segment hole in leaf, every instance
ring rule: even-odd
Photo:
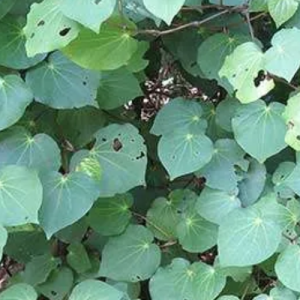
[[[87,85],[87,82],[85,81],[83,81],[83,85]]]
[[[41,26],[45,25],[45,21],[43,20],[42,20],[38,22],[37,26]]]
[[[142,158],[145,157],[145,156],[144,152],[141,152],[140,156],[136,157],[137,161],[138,160]]]
[[[94,0],[94,2],[97,6],[102,0]]]
[[[197,62],[193,62],[192,64],[191,62],[191,67],[193,67],[197,65]]]
[[[234,74],[233,73],[232,78],[235,78],[236,76],[236,74]]]
[[[266,79],[266,75],[264,71],[263,70],[259,71],[259,72],[257,76],[254,80],[254,83],[255,87],[258,87],[262,81],[264,81]]]
[[[30,37],[31,38],[33,38],[35,35],[35,33],[32,33]]]
[[[59,34],[61,36],[66,36],[68,34],[71,29],[70,27],[68,28],[66,28],[60,31]]]
[[[56,296],[57,296],[57,292],[56,292],[52,290],[51,293],[51,295]]]
[[[102,141],[105,142],[108,140],[106,138],[102,138]]]
[[[114,138],[113,145],[113,149],[117,152],[121,150],[123,146],[119,139],[117,137],[115,140]]]
[[[300,135],[299,135],[295,138],[298,138],[296,139],[300,141]]]

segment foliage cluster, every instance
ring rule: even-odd
[[[0,0],[0,255],[2,259],[0,274],[0,300],[84,300],[149,300],[300,300],[300,95],[298,87],[300,79],[300,0]]]

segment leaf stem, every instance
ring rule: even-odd
[[[134,34],[145,34],[152,35],[158,37],[178,32],[188,28],[197,28],[208,22],[228,13],[241,10],[242,11],[249,8],[246,6],[237,6],[232,8],[228,8],[210,16],[200,21],[195,21],[181,25],[175,28],[173,28],[166,30],[161,31],[159,30],[145,29],[147,30],[139,30]]]

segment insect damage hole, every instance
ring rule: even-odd
[[[113,142],[113,149],[117,152],[118,152],[122,149],[123,145],[122,144],[118,138],[115,138]]]
[[[102,0],[94,0],[94,2],[97,6]]]
[[[255,87],[259,87],[259,86],[261,83],[262,82],[267,79],[268,80],[269,78],[267,74],[266,75],[265,71],[261,70],[260,72],[259,70],[257,77],[254,79],[254,83]]]
[[[71,28],[69,27],[70,28],[65,28],[59,32],[59,35],[64,37],[65,36],[70,32]]]
[[[44,20],[40,20],[37,25],[37,26],[41,26],[45,25],[45,21]]]

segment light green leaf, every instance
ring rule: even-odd
[[[16,1],[17,0],[4,0],[0,1],[0,19],[2,19],[11,9],[14,5]]]
[[[135,282],[146,280],[152,276],[160,264],[161,254],[159,247],[152,242],[154,238],[151,232],[143,226],[137,225],[130,225],[122,235],[115,237],[111,237],[105,246],[102,253],[101,275],[118,281]]]
[[[63,50],[64,54],[77,64],[85,68],[96,70],[113,70],[125,65],[131,58],[137,49],[138,41],[134,39],[130,36],[131,32],[136,27],[127,21],[125,29],[124,26],[123,21],[118,18],[111,18],[102,25],[100,33],[98,34],[88,29],[82,29],[77,39],[71,43],[65,48]]]
[[[149,11],[150,12],[157,17],[163,20],[169,25],[171,24],[173,19],[180,10],[183,5],[184,5],[185,1],[186,0],[143,0],[143,2],[145,6]]]
[[[111,197],[118,193],[121,194],[126,192],[132,188],[141,185],[145,185],[145,176],[147,160],[146,153],[147,153],[143,138],[138,134],[138,130],[131,124],[126,124],[122,125],[112,124],[98,131],[96,135],[96,142],[93,149],[90,152],[86,151],[81,151],[75,154],[72,164],[74,167],[85,157],[91,156],[98,160],[103,170],[103,175],[99,187],[101,193],[101,197]]]
[[[273,174],[272,178],[272,182],[274,185],[274,191],[282,198],[288,199],[294,197],[294,193],[286,184],[286,180],[291,174],[295,168],[295,163],[286,161],[279,164],[278,167]]]
[[[240,174],[241,178],[238,184],[239,193],[238,196],[242,203],[245,207],[249,206],[256,202],[262,193],[266,183],[267,173],[265,165],[258,162],[255,159],[251,158],[249,167],[247,171]]]
[[[81,300],[85,299],[90,300],[122,300],[124,296],[124,294],[120,291],[111,286],[106,283],[101,281],[91,280],[86,280],[77,285],[73,290],[70,296],[69,300]]]
[[[102,0],[98,1],[92,0],[63,0],[61,3],[61,10],[64,15],[69,18],[76,21],[89,28],[97,33],[99,33],[100,28],[101,24],[109,18],[113,12],[117,2],[116,0]]]
[[[153,125],[151,129],[151,133],[158,136],[170,134],[178,130],[191,130],[193,134],[193,132],[204,132],[207,126],[207,122],[202,118],[203,112],[201,105],[199,103],[181,98],[176,98],[163,107],[159,112],[156,117]]]
[[[58,51],[49,56],[47,62],[44,62],[35,68],[28,71],[26,75],[26,81],[32,90],[36,101],[40,102],[53,108],[62,109],[82,107],[88,105],[96,106],[95,100],[99,83],[100,75],[99,73],[83,69],[68,59]]]
[[[262,100],[260,100],[253,103],[249,104],[242,107],[237,111],[236,116],[232,119],[232,124],[236,140],[241,147],[249,154],[261,163],[262,163],[268,158],[274,155],[287,147],[284,138],[287,131],[287,127],[282,116],[285,107],[280,103],[272,103],[267,106]]]
[[[294,15],[297,10],[299,3],[297,0],[268,0],[268,9],[277,26],[278,27],[287,21]]]
[[[226,139],[221,139],[215,142],[212,158],[210,162],[196,173],[197,176],[205,177],[206,181],[205,184],[209,187],[214,189],[218,189],[230,192],[234,191],[237,187],[237,182],[238,178],[235,172],[235,165],[239,162],[243,160],[244,152],[238,145],[234,140]]]
[[[6,166],[0,169],[0,222],[5,226],[15,226],[30,223],[38,224],[38,211],[42,202],[42,186],[36,172],[25,167],[12,165],[10,166]]]
[[[22,127],[14,127],[0,133],[0,166],[10,165],[14,164],[27,167],[38,170],[40,172],[54,170],[52,171],[57,171],[61,164],[60,149],[54,140],[49,136],[45,134],[39,134],[32,136],[27,130]]]
[[[283,114],[283,116],[285,120],[288,125],[288,130],[285,137],[285,140],[287,144],[297,151],[300,151],[300,94],[298,93],[290,98],[288,101],[286,108]]]
[[[158,145],[158,155],[162,163],[168,172],[171,180],[173,180],[178,177],[197,171],[204,166],[211,160],[213,153],[213,145],[210,139],[202,133],[194,134],[192,130],[179,130],[174,133],[162,136]]]
[[[98,101],[100,108],[107,110],[114,109],[119,107],[125,104],[139,96],[143,95],[141,88],[137,79],[132,73],[125,68],[121,68],[114,71],[106,72],[102,72],[101,76],[100,85],[98,89],[97,101]]]
[[[201,253],[206,251],[216,245],[217,242],[218,226],[209,222],[201,217],[196,210],[196,202],[193,198],[187,205],[183,214],[181,221],[176,228],[179,242],[184,250],[193,253]]]
[[[221,224],[219,229],[218,248],[221,266],[248,266],[257,264],[267,259],[274,254],[281,240],[281,231],[276,218],[269,215],[270,212],[266,212],[257,208],[252,207],[248,208],[242,208],[233,210]]]
[[[133,197],[129,193],[127,194],[117,195],[112,198],[101,198],[95,203],[88,216],[88,222],[91,228],[102,235],[106,236],[117,235],[122,233],[126,228],[129,223],[131,216],[130,208],[133,204]]]
[[[265,53],[264,58],[265,62],[264,63],[265,69],[269,72],[277,76],[285,79],[290,82],[296,73],[300,66],[300,56],[294,54],[300,52],[300,30],[296,28],[291,29],[283,29],[279,31],[273,36],[272,41],[272,47]]]
[[[80,219],[82,217],[89,211],[95,201],[99,196],[99,188],[96,182],[85,174],[77,172],[68,174],[67,176],[63,176],[57,172],[47,172],[49,173],[44,173],[41,179],[43,186],[43,202],[39,214],[40,223],[48,238],[49,238],[55,233]]]
[[[33,286],[40,284],[45,282],[49,276],[51,272],[57,268],[60,262],[60,259],[55,258],[50,255],[49,253],[43,255],[35,257],[28,263],[26,264],[25,268],[24,277],[24,281],[29,284]]]
[[[244,42],[249,41],[248,37],[244,36],[230,36],[227,34],[222,33],[218,33],[211,36],[204,40],[204,41],[200,46],[198,50],[198,57],[197,61],[200,68],[208,79],[216,79],[222,86],[231,88],[227,81],[219,77],[219,72],[223,65],[226,57],[231,54],[236,47]]]
[[[225,276],[220,273],[219,270],[212,267],[201,262],[196,262],[192,264],[185,260],[180,258],[175,258],[171,264],[164,268],[160,268],[150,280],[150,293],[153,300],[198,300],[212,300],[216,298],[224,288],[226,281]]]
[[[226,296],[222,296],[217,299],[218,300],[239,300],[239,298],[235,296],[225,295]]]
[[[63,300],[70,291],[73,285],[73,273],[69,268],[63,267],[64,268],[54,270],[48,279],[47,282],[36,287],[37,291],[43,295],[51,300]]]
[[[300,249],[299,245],[289,245],[280,255],[277,260],[275,266],[275,270],[278,277],[281,282],[287,287],[295,291],[300,292]]]
[[[251,0],[250,3],[250,8],[251,12],[257,12],[264,11],[268,11],[268,0]]]
[[[259,46],[252,42],[247,42],[237,47],[231,55],[227,56],[224,64],[219,73],[219,77],[226,77],[237,92],[235,97],[243,103],[249,103],[257,100],[268,93],[274,86],[273,80],[266,77],[260,78],[259,73],[264,72],[264,56]]]
[[[92,268],[92,266],[87,252],[83,244],[79,243],[73,243],[69,245],[67,249],[68,251],[66,258],[68,265],[75,270],[77,274],[81,274],[87,271]]]
[[[79,27],[77,23],[63,15],[60,9],[60,0],[48,0],[41,3],[36,3],[32,4],[29,14],[27,16],[27,23],[23,30],[27,38],[26,45],[27,54],[30,58],[36,55],[36,54],[49,52],[64,47],[77,37],[79,31]]]
[[[0,300],[37,300],[38,296],[34,289],[34,288],[29,285],[22,283],[18,284],[16,284],[10,287],[6,290],[1,292],[0,296]]]
[[[3,77],[0,76],[0,112],[1,116],[0,123],[0,130],[6,129],[15,123],[21,118],[24,113],[27,106],[32,102],[33,98],[32,92],[29,88],[19,76],[15,75],[8,75]]]
[[[230,6],[240,6],[246,3],[248,1],[246,0],[223,0],[223,5]],[[218,4],[220,3],[219,0],[210,0],[209,2],[214,4]]]
[[[7,242],[8,235],[6,230],[1,224],[0,227],[0,260],[2,260],[3,249],[5,246]]]
[[[25,45],[26,39],[23,33],[23,27],[25,23],[25,19],[9,16],[0,21],[0,42],[1,46],[0,51],[0,64],[6,67],[16,69],[26,69],[36,64],[44,59],[46,55],[38,55],[34,57],[30,58],[26,55]],[[3,0],[0,2],[3,3]]]
[[[241,207],[241,202],[237,196],[237,192],[230,193],[225,191],[215,190],[207,187],[203,189],[197,202],[196,209],[199,214],[200,215],[207,220],[214,223],[219,224],[225,219],[230,212],[236,209]]]
[[[278,286],[277,286],[270,291],[270,297],[266,300],[270,300],[270,298],[273,300],[295,300],[299,299],[294,292],[280,285]]]
[[[75,170],[77,172],[81,172],[87,175],[93,179],[98,182],[100,182],[102,178],[102,172],[103,174],[102,168],[99,162],[96,158],[92,157],[85,157],[77,166]]]

